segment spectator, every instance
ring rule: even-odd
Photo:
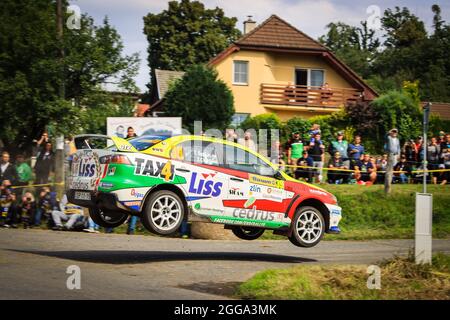
[[[290,165],[294,165],[296,164],[298,159],[302,157],[302,153],[304,148],[303,142],[300,138],[300,136],[299,132],[294,132],[291,139],[286,143],[286,148],[288,164]],[[291,170],[294,171],[296,170]]]
[[[445,132],[444,131],[440,131],[439,133],[439,137],[437,141],[438,144],[440,144],[444,142],[446,142],[445,136],[446,136]]]
[[[91,233],[99,233],[98,228],[99,230],[99,226],[91,219],[93,218],[88,217],[88,227],[84,229],[83,230],[83,231]]]
[[[33,225],[32,221],[35,214],[36,208],[36,204],[35,199],[32,193],[30,192],[26,192],[22,198],[22,201],[20,207],[19,205],[19,210],[24,229],[28,228],[29,226],[32,227]]]
[[[445,137],[444,142],[443,140],[440,144],[440,148],[441,152],[445,149],[450,150],[450,134],[446,134]]]
[[[314,141],[310,143],[309,149],[308,152],[311,157],[313,160],[313,166],[317,168],[316,175],[317,181],[319,184],[322,180],[322,171],[324,160],[324,151],[325,147],[322,141],[321,140],[321,136],[318,132],[314,137]]]
[[[408,180],[411,175],[411,168],[407,161],[406,155],[402,154],[400,158],[400,160],[394,167],[393,179],[393,183],[397,183],[399,182],[403,184],[408,182]]]
[[[6,180],[7,180],[11,183],[10,184],[14,185],[16,184],[18,179],[16,167],[10,163],[10,156],[8,152],[4,151],[2,153],[0,164],[0,184],[4,183],[2,182]]]
[[[329,170],[328,173],[328,182],[334,184],[348,183],[348,175],[346,172],[337,170]],[[339,151],[335,151],[334,155],[329,161],[328,168],[333,169],[349,169],[349,167],[345,165]]]
[[[348,151],[351,163],[350,164],[350,168],[353,168],[354,164],[358,161],[362,159],[361,158],[365,151],[364,147],[361,143],[361,136],[359,135],[355,135],[353,144],[349,144]]]
[[[440,156],[440,146],[437,142],[437,138],[436,137],[432,137],[430,142],[427,148],[427,155],[428,169],[431,170],[436,170],[439,168]],[[437,181],[439,174],[438,172],[431,172],[430,175],[431,175],[433,184],[437,184]]]
[[[3,180],[3,181],[0,187],[0,227],[4,227],[7,228],[11,227],[13,228],[17,228],[17,209],[16,196],[11,187],[11,182],[8,180]]]
[[[415,144],[414,140],[411,139],[411,140],[405,142],[403,149],[403,152],[406,158],[406,160],[410,166],[410,167],[414,166],[416,162],[415,157],[415,149],[414,144]]]
[[[313,181],[312,180],[313,172],[312,168],[314,165],[313,158],[309,157],[308,153],[305,149],[302,153],[302,157],[297,160],[297,166],[299,166],[295,171],[295,178],[298,179],[302,178],[309,182]],[[303,167],[309,167],[307,168],[301,168]]]
[[[285,87],[284,92],[285,98],[287,103],[288,102],[295,102],[295,95],[296,87],[292,82],[288,82],[288,85]]]
[[[256,152],[257,150],[256,145],[253,139],[252,140],[251,132],[247,131],[244,134],[244,138],[240,138],[238,139],[238,143],[246,147],[251,150]]]
[[[52,145],[50,142],[46,142],[44,149],[39,154],[37,158],[36,164],[34,168],[36,176],[35,184],[47,184],[50,173],[53,172],[54,166],[54,154],[52,150]]]
[[[32,170],[30,166],[26,163],[23,155],[21,154],[20,154],[16,156],[16,169],[18,177],[18,180],[16,184],[19,186],[24,186],[28,185],[31,180],[33,179]]]
[[[321,134],[320,124],[313,124],[309,131],[310,141],[310,143],[313,143],[314,141],[314,136],[317,134]]]
[[[226,140],[229,141],[236,143],[238,142],[238,137],[234,129],[227,129],[226,132]]]
[[[137,135],[134,130],[134,128],[130,126],[130,128],[129,126],[127,130],[127,134],[125,138],[125,139],[129,139],[137,137]]]
[[[34,226],[40,226],[42,217],[47,221],[49,226],[53,226],[53,221],[51,216],[51,212],[58,209],[56,198],[51,196],[50,187],[43,187],[40,192],[38,201],[34,217],[32,223],[33,221]]]
[[[125,232],[129,235],[133,235],[135,232],[136,226],[138,219],[138,217],[136,216],[130,216],[128,219],[128,223],[127,232]]]
[[[337,151],[340,155],[340,158],[343,163],[343,165],[347,167],[347,169],[350,168],[350,161],[348,155],[348,150],[349,146],[347,141],[345,140],[344,139],[344,135],[343,131],[339,131],[337,134],[337,140],[332,141],[329,147],[329,151],[330,155],[334,155]]]
[[[330,87],[329,86],[328,82],[325,82],[320,88],[321,92],[321,96],[322,102],[323,104],[327,104],[329,99],[330,99],[333,93],[332,92]]]
[[[388,156],[387,154],[383,154],[380,158],[375,161],[375,165],[377,172],[377,182],[379,183],[383,183],[385,178],[385,173],[387,169],[388,165]]]
[[[393,165],[395,165],[397,161],[397,159],[401,152],[399,139],[398,138],[398,130],[395,128],[390,130],[386,138],[385,150],[388,154],[388,155],[393,157]]]
[[[83,219],[83,211],[82,207],[78,206],[68,203],[67,197],[65,194],[59,204],[59,210],[52,210],[52,216],[55,226],[51,229],[60,231],[63,230],[71,230],[76,222],[81,219]],[[65,225],[62,224],[62,221],[66,221]]]
[[[446,148],[442,150],[441,155],[441,163],[439,166],[440,169],[450,169],[450,148]],[[441,184],[444,185],[450,181],[450,171],[445,171],[447,172],[442,172],[442,180]]]
[[[421,163],[423,159],[421,155],[422,153],[422,147],[423,139],[420,135],[419,137],[417,137],[413,145],[413,155],[414,161],[416,166],[419,166]]]
[[[39,140],[34,140],[32,141],[36,142],[36,147],[33,153],[33,154],[38,156],[41,151],[43,150],[46,143],[50,142],[50,140],[47,132],[45,130],[44,132]]]
[[[370,155],[368,154],[364,154],[363,159],[357,162],[354,169],[355,169],[355,179],[357,180],[358,184],[366,184],[366,182],[368,182],[372,184],[375,183],[376,179],[376,170],[374,166],[370,160]]]
[[[270,158],[271,162],[279,166],[279,170],[284,171],[285,169],[285,163],[283,159],[283,152],[280,141],[278,140],[273,143],[271,147]]]

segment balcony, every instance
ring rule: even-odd
[[[358,101],[362,98],[362,91],[351,88],[344,88],[330,87],[326,88],[313,86],[300,86],[277,84],[265,84],[261,84],[260,99],[261,104],[277,105],[281,108],[290,109],[296,107],[315,110],[333,111],[348,103],[354,103]]]

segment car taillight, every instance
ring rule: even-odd
[[[108,156],[104,156],[99,159],[101,164],[131,164],[130,160],[124,155],[106,155]]]

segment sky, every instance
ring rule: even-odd
[[[376,16],[387,8],[402,7],[406,6],[425,23],[427,29],[431,30],[433,14],[431,10],[432,4],[440,4],[443,19],[450,23],[450,0],[436,0],[432,1],[424,0],[394,1],[382,0],[250,0],[200,0],[208,8],[221,7],[227,16],[238,18],[237,27],[242,31],[243,23],[248,15],[252,15],[254,20],[259,24],[273,14],[276,14],[302,31],[316,39],[325,33],[325,27],[328,23],[340,21],[352,25],[357,25],[361,21],[366,20],[376,28],[377,24]],[[148,90],[146,86],[150,77],[147,62],[147,41],[143,31],[143,17],[150,12],[159,13],[168,7],[168,1],[162,0],[69,0],[69,4],[78,6],[82,12],[92,16],[97,24],[101,24],[104,17],[108,16],[110,22],[117,30],[122,38],[125,54],[139,53],[141,61],[139,73],[135,80],[142,93]]]

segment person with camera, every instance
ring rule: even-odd
[[[27,229],[28,227],[32,227],[32,221],[36,211],[36,204],[35,199],[32,193],[30,192],[26,192],[22,198],[22,202],[20,206],[19,205],[19,210],[24,229]]]
[[[16,195],[13,191],[11,187],[11,182],[8,180],[3,180],[3,181],[0,187],[0,227],[9,228],[8,227],[17,228],[18,216],[17,217]]]

